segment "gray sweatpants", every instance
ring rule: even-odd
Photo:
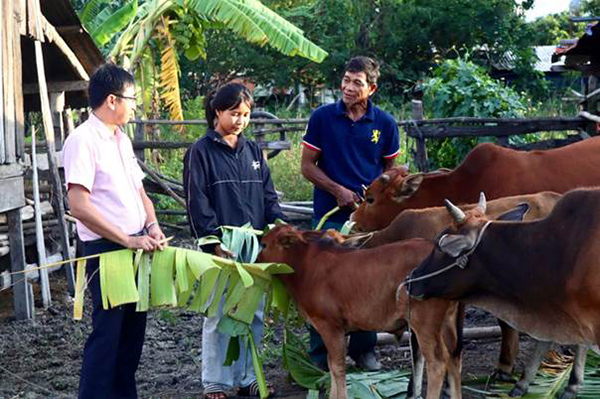
[[[223,366],[225,359],[230,336],[225,334],[221,334],[217,329],[218,323],[222,316],[222,310],[224,303],[224,295],[216,317],[206,317],[203,322],[202,341],[202,381],[205,393],[225,390],[229,388],[240,387],[246,387],[256,380],[252,360],[250,348],[245,346],[240,339],[240,358],[230,366]],[[260,304],[253,320],[251,327],[252,333],[257,347],[260,347],[263,330],[263,317],[264,299]]]

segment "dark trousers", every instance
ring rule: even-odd
[[[358,332],[353,332],[349,334],[350,338],[348,350],[348,355],[355,360],[362,354],[374,351],[377,341],[377,332],[360,331]],[[309,343],[310,347],[309,351],[309,355],[312,361],[316,364],[322,366],[327,364],[327,350],[321,337],[315,329],[311,326],[309,326],[310,339]],[[327,221],[322,227],[322,230],[333,228],[339,231],[342,227],[344,223],[339,223]],[[313,229],[318,224],[319,220],[313,220]]]
[[[146,324],[146,312],[135,312],[136,304],[128,304],[107,310],[103,309],[100,289],[99,270],[99,257],[87,261],[87,270],[88,288],[91,293],[93,306],[92,317],[93,332],[89,335],[84,348],[82,369],[80,374],[79,399],[99,398],[97,399],[137,398],[135,375],[139,362],[144,341]],[[91,255],[120,249],[124,247],[107,240],[102,239],[84,243],[84,255]]]

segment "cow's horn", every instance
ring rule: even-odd
[[[484,192],[480,192],[478,207],[481,211],[481,212],[485,214],[487,206],[486,203],[486,198]]]
[[[445,205],[448,211],[452,217],[457,223],[461,223],[465,220],[466,216],[464,212],[459,208],[453,204],[447,199],[445,199]]]
[[[388,184],[390,180],[390,176],[386,174],[382,174],[380,177],[380,179],[381,183],[386,184]]]

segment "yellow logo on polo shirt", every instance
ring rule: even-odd
[[[376,143],[376,145],[379,141],[380,135],[381,135],[381,131],[377,129],[373,129],[372,131],[371,142]]]

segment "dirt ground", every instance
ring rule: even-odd
[[[59,271],[50,275],[53,303],[49,309],[43,309],[37,302],[35,319],[31,321],[16,321],[12,316],[12,299],[10,290],[0,291],[0,399],[17,398],[71,398],[76,396],[82,351],[85,340],[91,329],[91,320],[89,314],[90,302],[87,298],[83,321],[73,321],[72,316],[72,300],[66,293],[66,282],[63,273]],[[138,391],[141,398],[202,398],[202,389],[200,380],[201,358],[201,335],[202,317],[196,313],[176,310],[154,310],[149,313],[145,346],[137,375]],[[463,377],[488,375],[493,370],[499,352],[499,338],[465,342],[463,369]],[[279,357],[272,355],[266,358],[265,370],[268,381],[275,386],[279,398],[306,398],[306,390],[289,381],[288,376]],[[377,347],[378,354],[385,370],[409,367],[409,348],[395,345]],[[495,325],[495,319],[476,309],[467,309],[466,326]],[[273,329],[267,344],[271,352],[280,347],[281,337],[280,329]],[[530,340],[523,337],[518,369],[522,368],[522,362],[531,347]],[[477,397],[465,391],[464,397]]]

